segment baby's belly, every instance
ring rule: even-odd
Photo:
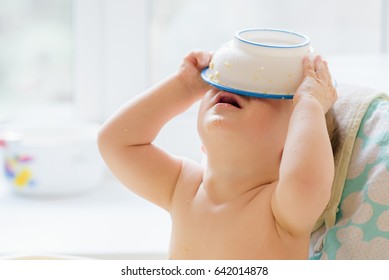
[[[277,236],[272,236],[265,238],[260,234],[254,238],[248,234],[242,233],[238,236],[234,236],[227,233],[204,236],[193,236],[181,237],[172,235],[169,254],[169,259],[203,259],[207,260],[216,259],[238,259],[242,260],[257,259],[307,259],[308,255],[308,247],[309,241],[299,242],[285,246],[284,242],[277,238]]]

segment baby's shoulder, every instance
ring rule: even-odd
[[[197,192],[198,189],[201,184],[203,179],[204,167],[200,164],[192,160],[187,158],[183,158],[179,177],[176,185],[175,196],[179,195],[183,195],[187,196],[190,195],[194,196]]]

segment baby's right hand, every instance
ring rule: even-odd
[[[294,96],[293,100],[294,104],[305,98],[316,98],[321,105],[325,114],[329,110],[337,98],[337,93],[335,88],[334,88],[330,72],[329,73],[328,65],[326,61],[322,60],[321,56],[316,56],[313,62],[308,56],[303,59],[304,76],[304,80],[298,88]]]
[[[209,85],[202,80],[201,75],[201,70],[209,65],[212,58],[212,53],[205,51],[197,50],[193,50],[189,54],[185,56],[178,73],[178,77],[186,86],[189,92],[193,93],[202,97],[204,93],[209,89]]]

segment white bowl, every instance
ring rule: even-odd
[[[14,193],[31,196],[59,196],[79,193],[97,187],[101,182],[105,171],[103,162],[98,151],[96,139],[99,125],[92,123],[73,122],[59,123],[46,123],[24,122],[22,123],[13,123],[0,127],[0,139],[2,139],[2,146],[4,178],[8,186]]]
[[[295,91],[302,81],[303,77],[303,69],[302,60],[304,56],[312,54],[314,50],[311,48],[309,38],[301,34],[289,31],[277,29],[248,29],[236,32],[234,40],[228,42],[215,52],[209,66],[202,71],[202,76],[205,81],[218,88],[240,94],[258,97],[273,98],[292,98]]]

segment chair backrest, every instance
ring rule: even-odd
[[[327,230],[324,226],[312,235],[312,259],[389,259],[389,101],[384,98],[377,98],[370,104],[361,122],[354,144],[345,182],[336,217],[335,225]]]

